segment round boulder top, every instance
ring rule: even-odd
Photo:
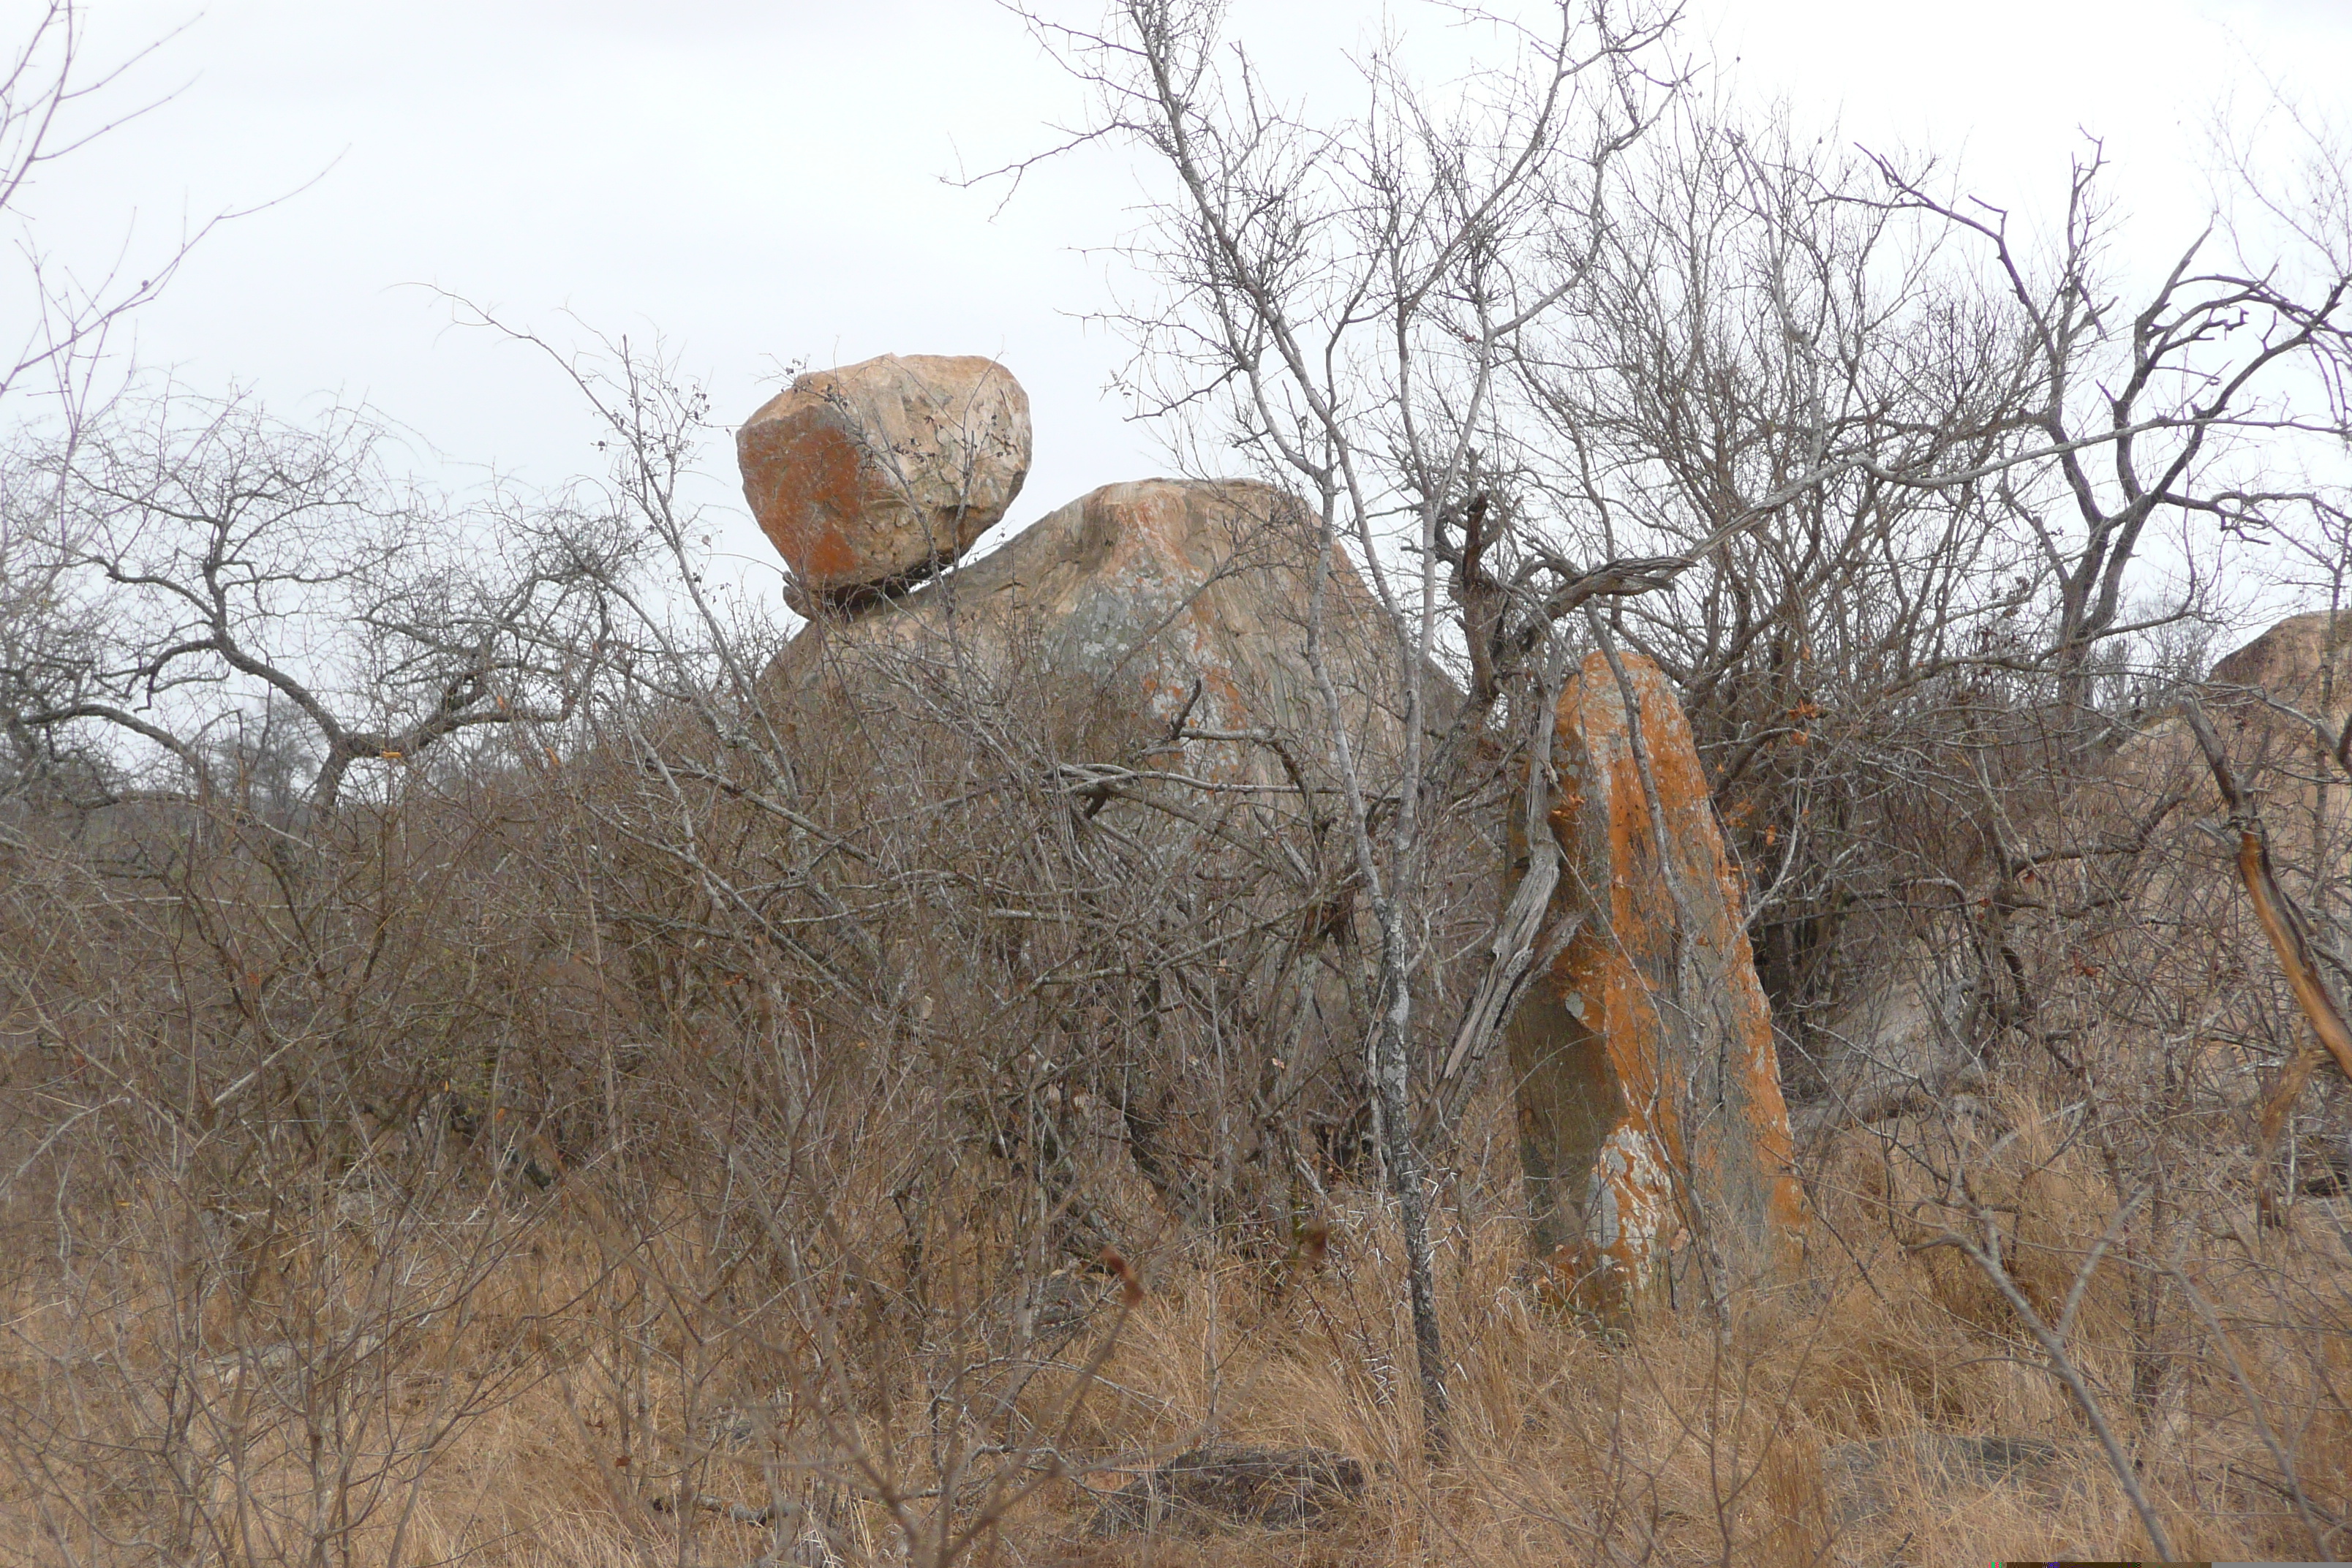
[[[801,593],[813,599],[834,599],[918,581],[956,559],[1004,514],[1022,487],[1031,458],[1032,434],[1027,397],[1009,370],[985,356],[882,356],[851,365],[805,374],[754,413],[737,433],[738,457],[747,500],[762,529],[790,566]]]
[[[2216,662],[2207,680],[2210,686],[2259,689],[2280,700],[2316,707],[2330,673],[2336,708],[2341,709],[2352,690],[2352,614],[2336,616],[2324,612],[2296,615],[2279,621],[2251,642]]]

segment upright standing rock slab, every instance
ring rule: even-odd
[[[1687,721],[1664,675],[1639,654],[1622,656],[1639,724],[1639,749],[1615,672],[1596,651],[1568,683],[1557,706],[1552,762],[1559,780],[1549,825],[1563,861],[1546,929],[1576,921],[1575,933],[1524,998],[1507,1030],[1535,1247],[1572,1300],[1607,1321],[1621,1322],[1647,1305],[1688,1292],[1759,1283],[1783,1272],[1800,1258],[1809,1213],[1792,1170],[1792,1147],[1767,1007],[1744,929],[1738,887],[1725,852]],[[1514,844],[1513,885],[1528,866],[1525,840]],[[1642,775],[1645,754],[1656,808]]]
[[[738,432],[738,454],[746,498],[762,529],[791,567],[803,594],[818,598],[913,581],[956,559],[1007,510],[1022,487],[1031,458],[1031,425],[1026,395],[1004,366],[981,356],[887,356],[804,375],[753,414]]]

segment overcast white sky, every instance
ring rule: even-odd
[[[1078,318],[1103,302],[1103,266],[1079,251],[1117,239],[1139,189],[1122,157],[1095,153],[1048,170],[992,219],[998,193],[957,190],[940,177],[1039,150],[1053,120],[1080,113],[1076,90],[991,0],[224,0],[201,12],[179,0],[92,0],[96,55],[110,58],[186,25],[125,83],[123,102],[179,89],[172,101],[78,156],[28,204],[45,248],[86,266],[110,255],[136,213],[135,257],[206,213],[308,187],[213,236],[137,326],[137,356],[204,391],[241,384],[289,414],[321,394],[368,399],[455,460],[549,484],[597,467],[592,423],[543,362],[457,330],[421,283],[457,291],[563,341],[582,335],[565,311],[609,332],[664,336],[731,424],[769,395],[783,363],[840,363],[887,352],[996,354],[1025,383],[1034,403],[1036,460],[1012,527],[1101,483],[1162,470],[1156,445],[1101,389],[1123,345]],[[2334,111],[2352,78],[2352,0],[1979,0],[1967,6],[1894,6],[1882,0],[1696,0],[1690,43],[1713,52],[1746,95],[1785,98],[1869,145],[1930,144],[1964,153],[1975,189],[2030,211],[2060,192],[2079,129],[2105,135],[2146,245],[2176,245],[2202,223],[2201,127],[2219,100],[2264,97],[2267,79],[2311,106]],[[1383,16],[1370,0],[1240,0],[1231,30],[1318,93],[1341,91],[1329,58]],[[710,495],[741,519],[728,533],[751,562],[768,558],[732,490],[731,450],[719,443]],[[1386,11],[1409,34],[1444,43],[1436,13],[1397,0]],[[1050,0],[1055,14],[1091,21],[1097,0]]]

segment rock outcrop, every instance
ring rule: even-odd
[[[1791,1143],[1769,1014],[1743,924],[1739,890],[1723,846],[1686,718],[1664,674],[1638,654],[1622,655],[1639,737],[1611,665],[1596,651],[1567,684],[1557,709],[1552,761],[1559,783],[1549,822],[1562,864],[1546,928],[1575,931],[1522,1002],[1507,1030],[1536,1248],[1574,1303],[1613,1323],[1680,1292],[1743,1287],[1780,1276],[1801,1257],[1808,1209],[1791,1167]],[[1515,878],[1525,873],[1527,845],[1514,845]]]
[[[768,708],[814,795],[877,799],[967,875],[982,863],[1009,889],[1037,871],[1029,846],[955,841],[982,818],[1026,837],[1069,830],[1109,879],[1037,897],[1079,903],[1155,969],[1193,966],[1214,984],[1244,988],[1265,1009],[1264,1034],[1228,1051],[1096,961],[1054,991],[1063,1016],[1124,1019],[1117,1103],[1070,1115],[1090,1147],[1124,1154],[1116,1184],[1139,1176],[1163,1222],[1211,1223],[1279,1248],[1291,1234],[1292,1145],[1347,1165],[1362,1152],[1361,1010],[1341,973],[1350,961],[1293,963],[1285,954],[1360,940],[1343,840],[1328,830],[1338,797],[1330,711],[1306,658],[1319,574],[1321,647],[1368,794],[1391,791],[1403,732],[1395,625],[1340,551],[1321,563],[1319,521],[1294,497],[1263,484],[1152,479],[1105,486],[1032,523],[996,550],[914,588],[824,610],[770,662]],[[1221,1058],[1283,1112],[1248,1126],[1239,1151],[1219,1118],[1229,1077]],[[1031,953],[1065,938],[1043,920],[1003,930],[1003,950]],[[1432,671],[1433,724],[1444,722],[1448,686]],[[1028,907],[1008,891],[982,907]],[[1204,950],[1197,920],[1223,933]],[[934,980],[955,994],[961,971]],[[1085,1050],[1108,1049],[1091,1031]]]
[[[2300,864],[2326,844],[2336,843],[2347,801],[2340,790],[2317,791],[2318,780],[2338,775],[2327,758],[2352,712],[2352,616],[2313,613],[2286,617],[2217,661],[2193,695],[2211,723],[2241,784],[2255,791],[2275,855]],[[2036,837],[2074,837],[2125,841],[2145,838],[2144,819],[2179,812],[2208,813],[2220,805],[2206,762],[2189,724],[2184,703],[2159,710],[2136,733],[2126,738],[2067,805],[2082,816],[2082,826],[2042,825]]]
[[[950,668],[966,689],[997,688],[1027,674],[1045,676],[1062,693],[1060,745],[1068,754],[1109,759],[1139,738],[1168,739],[1181,718],[1186,730],[1328,735],[1328,719],[1304,656],[1318,547],[1312,521],[1296,498],[1258,482],[1157,479],[1107,485],[1039,520],[995,552],[915,591],[813,623],[780,656],[772,678],[801,689],[882,664]],[[1324,591],[1324,643],[1360,745],[1377,754],[1398,732],[1393,647],[1381,607],[1343,554],[1334,552]],[[1152,767],[1234,782],[1289,783],[1280,752],[1256,742],[1191,740],[1154,754]],[[1293,763],[1318,766],[1320,747]]]
[[[2196,693],[2237,770],[2270,797],[2266,817],[2273,833],[2297,833],[2308,813],[2310,769],[2316,763],[2315,722],[2327,727],[2329,750],[2352,714],[2352,616],[2313,613],[2286,617],[2215,662]],[[2113,822],[2101,824],[2112,832],[2127,832],[2136,795],[2154,800],[2184,784],[2201,806],[2209,798],[2210,774],[2179,706],[2163,710],[2116,748],[2101,784],[2113,800],[2090,804]],[[2284,764],[2287,776],[2267,777]]]
[[[1368,793],[1386,790],[1405,734],[1395,626],[1341,551],[1324,553],[1317,521],[1295,497],[1259,483],[1153,479],[1106,486],[1040,519],[991,554],[907,586],[909,560],[934,570],[959,549],[911,522],[910,486],[870,484],[839,422],[841,404],[813,391],[765,409],[742,437],[746,488],[805,586],[825,591],[811,624],[773,659],[766,679],[813,763],[912,778],[993,723],[989,770],[1017,751],[1024,770],[1098,809],[1120,791],[1154,791],[1153,809],[1114,819],[1163,867],[1182,867],[1240,845],[1254,858],[1288,831],[1319,835],[1334,790],[1331,711],[1306,656],[1317,637]],[[1596,658],[1561,700],[1555,748],[1564,792],[1551,825],[1567,861],[1549,919],[1583,922],[1508,1028],[1538,1243],[1580,1297],[1613,1317],[1706,1258],[1706,1289],[1772,1274],[1799,1251],[1804,1225],[1769,1018],[1686,720],[1655,667],[1629,660],[1662,816],[1653,823],[1613,676]],[[1174,1208],[1209,1171],[1182,1174],[1176,1134],[1191,1096],[1179,1064],[1125,1129],[1136,1159]],[[1266,1070],[1292,1076],[1301,1057],[1347,1060],[1361,1045],[1346,996],[1321,997],[1321,977],[1289,1005],[1296,1037]],[[1431,669],[1429,724],[1447,722],[1452,685]],[[1336,933],[1352,918],[1343,899],[1319,918]]]
[[[2285,618],[2215,664],[2206,682],[2218,700],[2258,693],[2340,727],[2352,705],[2352,615],[2336,616],[2314,612]]]
[[[1978,1095],[2000,1050],[2027,1049],[2070,1074],[2083,1020],[2154,1016],[2199,1017],[2198,1045],[2220,1082],[2250,1072],[2246,1057],[2223,1042],[2294,1041],[2296,1008],[2245,895],[2234,835],[2214,836],[2224,805],[2180,702],[2176,701],[2112,746],[2080,753],[2081,770],[2049,796],[2021,790],[2003,795],[2011,863],[1989,856],[1943,866],[1957,895],[1945,907],[1906,911],[1856,944],[1867,953],[1810,1022],[1826,1093],[1795,1113],[1801,1140],[1853,1123],[1915,1117],[1998,1116]],[[2239,780],[2258,805],[2274,862],[2295,889],[2339,879],[2348,802],[2326,758],[2352,707],[2352,617],[2307,613],[2283,619],[2217,661],[2193,691]],[[2329,1114],[2302,1118],[2297,1164],[2330,1186],[2350,1123]],[[2310,720],[2328,726],[2324,743]]]
[[[919,580],[961,556],[1012,505],[1025,478],[1032,450],[1027,395],[1005,367],[983,357],[887,356],[803,376],[752,415],[737,434],[738,455],[747,500],[762,529],[793,570],[800,595],[812,602]]]
[[[1801,1142],[1837,1126],[1932,1110],[1957,1112],[1980,1110],[1976,1095],[1987,1082],[1986,1063],[1969,1045],[1983,998],[1980,942],[1953,939],[1948,930],[1917,934],[1874,933],[1867,961],[1841,993],[1811,1019],[1811,1035],[1820,1045],[1820,1093],[1791,1111],[1793,1129]]]

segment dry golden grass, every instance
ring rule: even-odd
[[[1456,1448],[1440,1464],[1420,1454],[1399,1263],[1381,1205],[1335,1189],[1325,1257],[1250,1260],[1179,1231],[1144,1258],[1145,1298],[1121,1321],[1114,1302],[1017,1391],[1018,1417],[973,1397],[943,1422],[966,1450],[1026,1432],[1011,1454],[971,1458],[961,1519],[977,1520],[997,1466],[1019,1479],[1062,1467],[969,1542],[973,1562],[1073,1564],[1937,1563],[2146,1549],[2131,1508],[2081,1417],[1995,1293],[1951,1250],[1918,1250],[1922,1222],[1862,1133],[1835,1144],[1818,1174],[1822,1222],[1807,1277],[1715,1326],[1695,1312],[1646,1323],[1628,1343],[1609,1344],[1548,1309],[1527,1282],[1506,1180],[1466,1179],[1440,1257]],[[613,1266],[616,1219],[583,1174],[446,1225],[508,1228],[516,1239],[470,1294],[461,1326],[420,1323],[331,1398],[313,1352],[308,1397],[268,1404],[292,1368],[232,1373],[215,1347],[241,1345],[230,1301],[212,1300],[191,1330],[166,1279],[126,1273],[102,1322],[47,1309],[27,1269],[11,1303],[0,1563],[156,1562],[158,1494],[124,1465],[124,1495],[80,1508],[58,1455],[29,1449],[25,1414],[72,1388],[82,1430],[137,1449],[159,1444],[157,1391],[193,1379],[179,1406],[243,1412],[174,1461],[219,1464],[208,1503],[225,1513],[234,1487],[284,1521],[299,1519],[316,1474],[303,1434],[321,1401],[375,1411],[353,1455],[380,1455],[401,1414],[455,1410],[452,1391],[481,1391],[415,1474],[320,1561],[397,1561],[524,1568],[750,1562],[791,1542],[774,1530],[674,1505],[682,1488],[743,1506],[814,1498],[851,1563],[908,1562],[906,1535],[879,1493],[937,1488],[940,1436],[925,1357],[1020,1358],[990,1322],[958,1323],[887,1368],[795,1335],[822,1320],[842,1337],[860,1331],[849,1303],[750,1324]],[[2317,1555],[2248,1408],[2252,1391],[2324,1524],[2352,1510],[2352,1429],[2341,1398],[2352,1370],[2352,1216],[2341,1199],[2302,1202],[2283,1231],[2222,1225],[2179,1247],[2201,1308],[2177,1298],[2160,1327],[2168,1357],[2152,1405],[2134,1407],[2129,1283],[2109,1265],[2084,1289],[2069,1342],[2127,1440],[2181,1552],[2255,1558]],[[1227,1441],[1329,1447],[1365,1463],[1370,1496],[1334,1530],[1107,1539],[1089,1532],[1096,1495],[1210,1435]],[[2059,1300],[2111,1215],[2086,1173],[2039,1131],[2051,1109],[2019,1101],[2005,1149],[1979,1167],[1986,1190],[2021,1198],[2015,1270],[2037,1305]],[[289,1241],[278,1268],[305,1289],[326,1276],[304,1247],[342,1248],[346,1286],[379,1247],[348,1223]],[[1937,1436],[2038,1439],[2034,1461],[2006,1472],[1939,1461]],[[1075,1419],[1055,1422],[1091,1347],[1117,1330]],[[747,1442],[711,1441],[712,1421],[740,1420],[756,1389],[768,1391]],[[252,1561],[305,1561],[296,1530],[246,1547]],[[2215,1352],[2206,1318],[2230,1335],[2245,1383]],[[99,1354],[128,1357],[120,1379],[76,1372]],[[986,1372],[953,1384],[972,1395],[1006,1385]]]
[[[1213,854],[1131,823],[1080,838],[1067,801],[964,788],[963,773],[1034,784],[1051,757],[1000,764],[885,731],[902,755],[803,759],[841,775],[807,792],[842,838],[817,882],[791,837],[722,790],[690,809],[615,764],[357,816],[281,866],[278,839],[239,822],[163,826],[134,872],[76,843],[8,863],[0,893],[0,1564],[583,1567],[749,1563],[795,1547],[797,1510],[829,1528],[847,1563],[1719,1564],[1863,1568],[2147,1550],[2127,1490],[2011,1300],[1946,1234],[1992,1246],[2022,1301],[2062,1337],[2179,1552],[2297,1560],[2352,1550],[2352,1216],[2343,1197],[2301,1196],[2278,1227],[2256,1220],[2243,1113],[2284,1031],[2203,872],[2107,952],[2011,919],[2042,1024],[1988,1026],[1971,1090],[1815,1136],[1803,1157],[1818,1219],[1804,1276],[1716,1320],[1694,1307],[1606,1341],[1551,1307],[1527,1268],[1507,1087],[1493,1083],[1438,1164],[1436,1280],[1454,1408],[1448,1453],[1425,1456],[1396,1231],[1359,1127],[1360,1007],[1328,878],[1283,870],[1324,848],[1288,818],[1262,828],[1286,852]],[[1208,1440],[1330,1447],[1361,1463],[1369,1489],[1331,1530],[1097,1536],[1099,1496]],[[1491,859],[1458,855],[1446,942],[1471,952],[1492,921]],[[1109,1297],[1073,1332],[1046,1328],[1039,1291]],[[1103,1243],[1131,1258],[1144,1293],[1122,1318]],[[851,909],[876,942],[792,946]]]

